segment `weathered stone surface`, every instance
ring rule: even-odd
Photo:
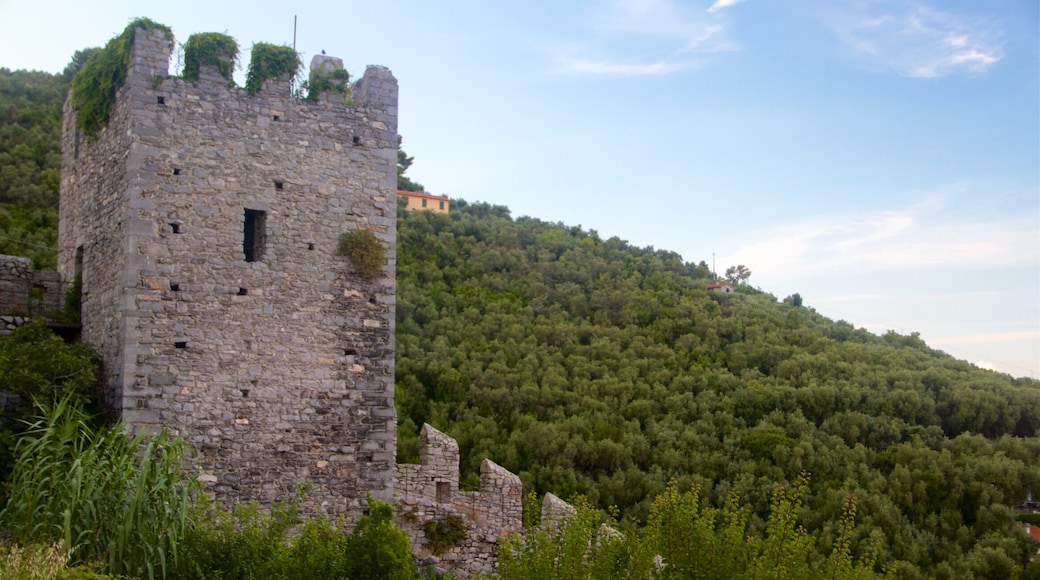
[[[23,257],[0,255],[0,316],[0,335],[9,334],[31,317],[40,315],[47,310],[61,310],[64,296],[61,280],[57,273],[52,271],[33,270],[31,260]]]
[[[390,502],[395,470],[396,415],[393,407],[396,147],[397,82],[385,67],[371,67],[356,85],[354,106],[332,101],[312,103],[291,98],[287,80],[268,81],[255,96],[231,86],[210,67],[203,67],[198,83],[167,77],[170,43],[154,32],[139,31],[134,41],[125,85],[120,89],[107,126],[92,141],[75,130],[75,108],[65,104],[59,240],[59,271],[67,282],[83,271],[82,339],[95,347],[104,360],[105,406],[139,430],[167,427],[196,447],[195,463],[211,491],[226,503],[255,499],[263,503],[290,496],[300,484],[309,483],[308,507],[359,518],[366,493]],[[386,248],[382,275],[363,280],[335,250],[340,233],[359,228],[372,229]]]
[[[423,528],[427,522],[448,517],[461,517],[467,526],[466,538],[457,546],[438,556],[438,561],[462,578],[475,574],[488,574],[494,572],[495,552],[499,539],[522,529],[522,483],[517,476],[487,459],[482,463],[480,490],[471,492],[459,491],[459,449],[457,441],[425,423],[420,432],[419,465],[398,464],[394,488],[394,499],[397,525],[408,531],[414,554],[421,558],[431,556]]]

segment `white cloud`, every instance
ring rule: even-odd
[[[563,74],[590,75],[636,76],[645,75],[659,75],[671,73],[679,69],[692,67],[695,63],[689,62],[671,62],[663,61],[639,64],[628,64],[604,61],[605,60],[595,61],[576,58],[561,58],[555,72]]]
[[[879,1],[860,3],[858,7],[832,18],[832,24],[839,37],[872,62],[893,70],[903,76],[919,78],[935,78],[958,72],[982,73],[1004,58],[1000,30],[986,20],[937,10],[921,2],[899,2]]]
[[[744,0],[717,0],[712,6],[707,9],[707,12],[712,13],[716,13],[724,9],[736,5]]]
[[[987,333],[964,335],[941,337],[932,337],[928,339],[929,344],[942,345],[954,345],[988,343],[1002,343],[1023,340],[1035,340],[1040,339],[1040,331],[1008,331],[1010,332]]]
[[[988,361],[979,361],[973,364],[977,367],[986,370],[994,371],[999,372],[999,368],[993,363]]]
[[[742,240],[750,240],[720,260],[724,263],[745,264],[763,278],[774,280],[793,280],[826,272],[904,271],[922,269],[988,269],[1034,267],[1040,262],[1040,232],[1037,227],[1037,215],[1028,213],[1008,216],[986,216],[984,212],[963,210],[958,213],[947,211],[944,203],[932,197],[921,203],[898,209],[885,209],[853,214],[841,213],[816,216],[742,235]]]
[[[726,36],[727,19],[675,0],[615,0],[605,6],[598,6],[599,11],[590,21],[590,32],[556,55],[555,74],[631,76],[636,75],[659,75],[695,69],[703,64],[705,55],[735,49]],[[733,5],[737,0],[720,0],[716,4]]]

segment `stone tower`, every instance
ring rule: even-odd
[[[229,85],[214,67],[203,67],[198,82],[168,77],[171,40],[160,31],[141,29],[132,44],[129,68],[106,127],[92,140],[76,131],[74,106],[65,104],[58,269],[66,283],[82,275],[82,338],[103,356],[104,404],[135,431],[166,427],[192,444],[200,479],[224,502],[289,498],[300,483],[309,484],[308,503],[317,510],[358,517],[366,492],[385,501],[392,501],[395,469],[394,349],[397,107],[397,82],[387,69],[372,65],[352,87],[352,106],[336,94],[309,103],[290,96],[289,80],[268,81],[255,96]],[[339,235],[359,228],[374,232],[386,252],[381,275],[363,279],[336,249]]]

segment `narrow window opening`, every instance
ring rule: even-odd
[[[422,207],[425,208],[427,207],[427,201],[426,199],[422,199],[421,204]]]
[[[273,119],[274,121],[278,121],[280,120],[280,116],[278,115],[273,115]]]
[[[348,356],[352,356],[357,355],[357,351],[356,350],[351,348],[348,348],[344,350],[344,354]]]
[[[164,96],[157,96],[157,104],[160,105],[165,105],[165,100]]]
[[[281,180],[274,180],[274,185],[276,190],[280,190],[284,189],[284,182]]]
[[[250,390],[248,389],[241,389],[241,393],[242,397],[247,398],[249,397]]]
[[[359,145],[361,141],[359,136],[355,135],[352,140],[354,146]]]
[[[187,341],[176,341],[173,346],[177,349],[186,349],[188,345]]]
[[[307,249],[312,251],[313,250],[315,249],[315,244],[313,243],[308,243],[307,245]]]
[[[84,251],[83,246],[78,246],[75,251],[74,264],[74,276],[78,277],[82,276],[83,271],[84,257]]]
[[[170,290],[173,291],[180,291],[180,285],[175,283],[171,283],[170,286]]]
[[[176,223],[170,223],[170,226],[173,234],[180,234],[181,232],[181,228],[180,224]]]
[[[439,201],[439,209],[442,210],[444,209],[444,203],[443,201]]]
[[[173,175],[176,176],[180,175],[181,171],[181,169],[179,168],[174,168],[173,171]]]
[[[244,209],[244,231],[243,246],[245,261],[250,262],[259,261],[262,256],[265,242],[265,232],[266,212],[259,210]]]
[[[449,482],[436,482],[436,497],[438,503],[448,503],[451,499],[451,488]]]
[[[240,287],[237,292],[237,295],[242,296],[244,296],[248,294],[248,289],[243,287]]]

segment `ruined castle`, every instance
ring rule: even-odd
[[[139,28],[131,45],[128,69],[106,126],[91,138],[77,130],[75,106],[68,100],[64,110],[58,271],[65,286],[80,278],[82,338],[102,355],[105,407],[135,431],[167,428],[194,448],[193,467],[209,491],[225,504],[253,500],[263,504],[292,496],[301,485],[307,485],[307,509],[355,520],[366,510],[366,494],[394,505],[399,524],[410,532],[414,552],[424,555],[426,523],[441,518],[459,518],[466,523],[466,538],[439,557],[458,571],[491,571],[495,541],[521,527],[521,485],[518,477],[486,459],[479,491],[459,491],[458,444],[429,425],[423,428],[420,444],[421,465],[397,465],[394,375],[397,107],[398,83],[387,68],[371,65],[351,87],[353,103],[330,93],[313,102],[292,97],[289,79],[268,80],[255,95],[233,86],[212,66],[201,66],[198,82],[168,76],[172,39],[162,31]],[[357,230],[373,232],[383,249],[381,272],[363,277],[336,248],[341,234]]]

